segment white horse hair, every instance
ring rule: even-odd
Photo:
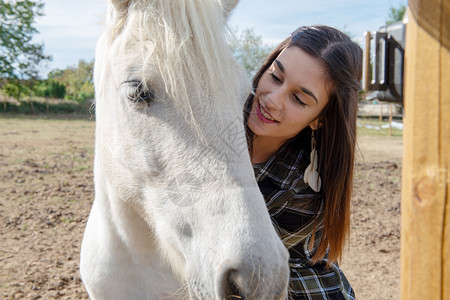
[[[238,0],[109,0],[106,27],[97,44],[94,77],[96,92],[95,198],[83,238],[80,267],[81,276],[91,299],[234,299],[285,299],[288,280],[288,255],[274,229],[255,180],[246,145],[242,116],[242,102],[249,93],[249,84],[244,72],[232,58],[225,41],[224,32],[227,17]]]

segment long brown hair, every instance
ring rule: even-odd
[[[296,46],[300,48],[322,63],[327,72],[329,85],[329,101],[319,116],[319,122],[322,126],[317,130],[319,165],[318,169],[322,182],[321,196],[324,202],[323,227],[320,243],[312,259],[314,263],[323,258],[328,250],[328,258],[331,263],[341,258],[344,244],[349,234],[350,226],[350,203],[352,188],[354,158],[356,139],[356,122],[358,94],[362,72],[362,49],[345,34],[338,30],[327,26],[303,26],[296,30],[292,35],[277,46],[268,57],[254,77],[252,82],[253,88],[257,88],[260,78],[285,48]],[[250,152],[252,150],[253,134],[247,125],[248,118],[253,100],[252,93],[248,98],[245,106],[244,117]],[[306,131],[310,131],[309,126],[292,139],[305,136]]]

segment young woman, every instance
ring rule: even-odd
[[[274,224],[290,254],[290,278],[289,299],[356,299],[349,283],[336,263],[341,257],[344,243],[349,233],[350,204],[356,135],[356,118],[359,83],[362,73],[362,49],[341,31],[325,26],[306,26],[298,29],[272,52],[253,79],[253,92],[247,99],[244,115],[250,154],[256,178]]]

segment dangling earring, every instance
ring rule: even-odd
[[[256,94],[256,89],[252,89],[251,93],[254,97]]]
[[[304,182],[308,184],[315,192],[319,192],[321,187],[321,179],[319,175],[317,170],[318,166],[318,157],[316,147],[316,143],[315,139],[314,130],[313,129],[311,136],[311,146],[310,163],[306,169],[304,173]]]

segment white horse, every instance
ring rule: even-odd
[[[109,0],[105,31],[98,41],[94,71],[96,92],[95,198],[82,242],[80,272],[90,298],[97,299],[281,299],[286,295],[289,272],[287,252],[276,233],[255,180],[246,145],[242,117],[242,103],[249,91],[249,84],[243,71],[232,58],[225,41],[226,18],[238,0]]]

